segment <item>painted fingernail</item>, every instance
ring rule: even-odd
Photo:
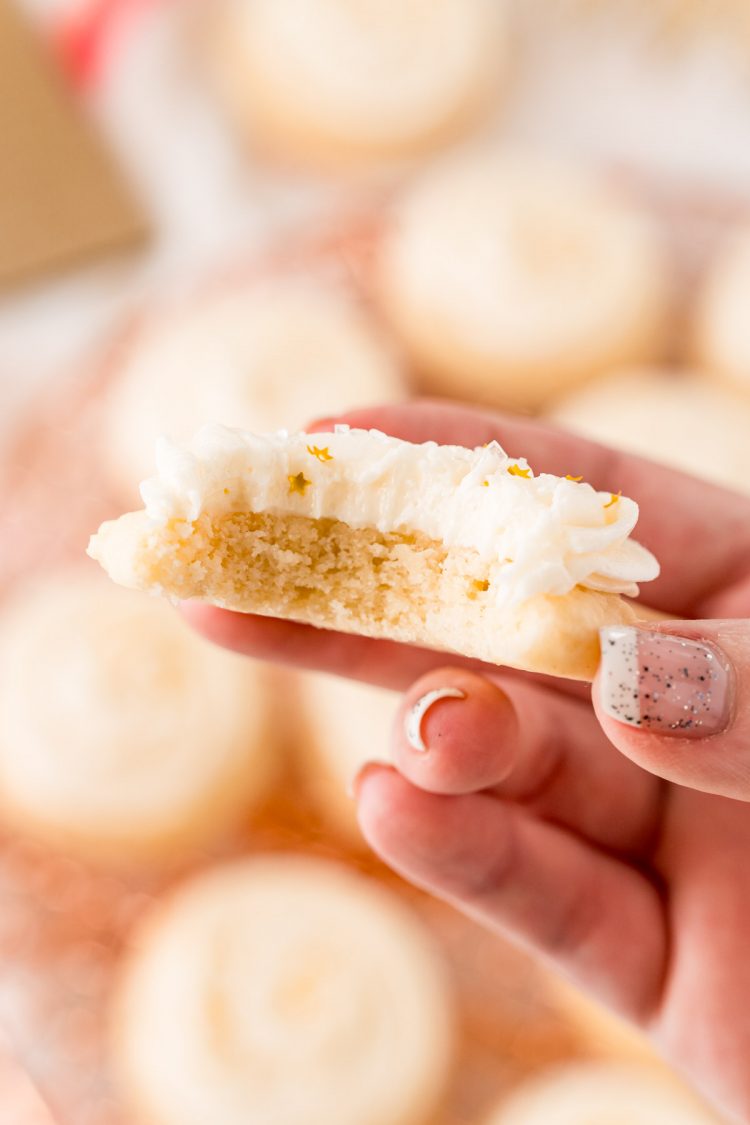
[[[447,698],[466,699],[466,693],[459,689],[447,687],[430,691],[420,697],[407,713],[404,722],[404,728],[407,741],[414,750],[424,753],[428,748],[423,740],[421,730],[423,720],[428,710],[438,701]]]
[[[600,631],[601,663],[600,697],[603,709],[611,717],[625,724],[661,733],[690,738],[702,738],[718,733],[727,727],[731,713],[731,667],[721,651],[709,643],[627,626],[612,626]]]

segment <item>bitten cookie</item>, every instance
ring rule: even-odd
[[[407,157],[438,146],[460,135],[488,108],[506,72],[509,53],[504,19],[496,0],[334,0],[226,0],[218,9],[209,43],[209,62],[217,87],[237,123],[253,141],[285,158],[326,166],[362,165],[385,159]]]
[[[155,442],[162,434],[178,442],[187,442],[198,428],[207,423],[229,424],[259,431],[274,430],[284,425],[300,427],[316,416],[403,398],[406,393],[400,362],[392,348],[354,300],[332,285],[287,278],[219,291],[148,322],[131,345],[109,396],[103,431],[103,455],[123,493],[136,497],[138,481],[152,473]]]
[[[125,865],[178,859],[188,850],[201,848],[232,831],[264,795],[274,768],[275,752],[267,704],[268,683],[258,666],[219,650],[190,633],[170,606],[104,583],[99,575],[62,571],[16,589],[0,615],[0,814],[4,823],[91,860]]]
[[[383,308],[415,361],[425,390],[503,407],[537,409],[565,390],[618,365],[653,359],[660,348],[667,307],[665,266],[657,236],[648,219],[594,176],[564,164],[529,156],[479,152],[453,159],[425,172],[396,207],[380,251],[376,282]]]
[[[103,524],[88,547],[116,582],[178,598],[198,597],[226,608],[295,619],[323,627],[412,643],[560,676],[592,678],[599,660],[598,630],[601,625],[635,620],[637,611],[620,595],[636,596],[639,582],[656,577],[659,567],[652,555],[629,537],[639,515],[636,503],[618,493],[598,492],[586,483],[544,474],[536,477],[525,461],[510,459],[496,442],[479,449],[404,442],[381,433],[338,426],[330,433],[260,436],[218,427],[201,430],[189,452],[161,443],[157,457],[158,475],[141,486],[146,509]]]
[[[114,1063],[127,1101],[147,1125],[259,1125],[274,1122],[285,1125],[420,1125],[440,1101],[451,1062],[453,1030],[450,993],[442,957],[419,919],[387,889],[338,865],[289,854],[249,858],[214,870],[186,884],[154,912],[135,937],[113,1010]]]

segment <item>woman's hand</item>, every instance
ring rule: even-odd
[[[360,824],[373,849],[404,877],[523,944],[648,1031],[667,1056],[714,1102],[741,1121],[750,1121],[750,809],[750,700],[750,622],[736,619],[750,616],[750,500],[657,466],[607,450],[535,423],[445,404],[419,403],[358,412],[341,420],[416,441],[433,440],[475,446],[496,438],[512,456],[526,456],[536,471],[582,475],[597,488],[623,491],[642,505],[636,536],[660,558],[663,574],[643,592],[649,605],[686,620],[604,632],[602,665],[593,689],[594,709],[583,686],[490,667],[392,643],[322,632],[310,627],[189,605],[184,612],[207,636],[240,652],[364,679],[407,691],[395,741],[395,767],[368,765],[356,784]]]

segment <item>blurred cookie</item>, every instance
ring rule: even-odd
[[[554,422],[583,436],[740,491],[750,492],[750,401],[694,373],[649,369],[635,369],[616,373],[573,393],[554,406],[548,415]]]
[[[393,726],[400,700],[399,693],[333,676],[309,673],[300,679],[302,722],[299,736],[300,752],[307,788],[332,827],[352,843],[363,843],[357,823],[355,805],[347,790],[357,773],[367,761],[389,761]]]
[[[404,397],[405,391],[400,365],[391,349],[355,301],[332,287],[287,279],[217,292],[147,325],[132,345],[108,400],[104,432],[104,454],[121,489],[134,498],[138,483],[153,472],[155,440],[162,435],[184,442],[205,422],[264,431],[301,428],[317,416]]]
[[[443,962],[426,927],[389,890],[336,864],[289,854],[249,858],[214,870],[182,886],[137,933],[114,1007],[114,1061],[126,1096],[141,1120],[167,1125],[247,1125],[251,1122],[291,1125],[420,1125],[440,1101],[451,1059],[452,1022],[450,998]]]
[[[0,613],[0,821],[95,862],[130,863],[173,860],[232,832],[267,790],[277,751],[269,731],[268,684],[259,666],[220,650],[195,636],[166,603],[137,596],[91,574],[66,572],[50,575],[16,590]]]
[[[657,1055],[646,1035],[631,1023],[591,997],[556,973],[547,970],[542,978],[548,997],[554,1008],[575,1031],[587,1053],[643,1063],[657,1061]]]
[[[750,263],[750,227],[735,234],[716,258],[710,270],[697,308],[695,330],[698,357],[707,368],[750,396]]]
[[[497,0],[292,0],[226,0],[217,12],[209,47],[209,60],[218,90],[239,126],[257,143],[279,155],[318,165],[351,165],[410,155],[439,146],[464,132],[490,104],[509,63],[506,29]]]
[[[457,158],[423,174],[396,209],[380,250],[378,285],[384,309],[417,363],[425,390],[502,407],[537,409],[571,386],[621,364],[654,358],[661,344],[667,307],[665,265],[657,236],[649,220],[591,174],[538,157],[479,152]]]
[[[485,1125],[590,1125],[700,1125],[719,1125],[719,1119],[699,1103],[695,1097],[662,1067],[610,1062],[572,1062],[542,1072],[524,1083],[490,1116]]]

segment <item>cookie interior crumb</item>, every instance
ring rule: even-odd
[[[116,580],[178,599],[200,598],[227,609],[293,619],[325,628],[423,645],[484,660],[575,678],[592,679],[598,662],[597,627],[607,621],[628,621],[635,617],[630,606],[618,596],[576,587],[565,596],[539,595],[515,608],[497,597],[488,563],[474,549],[450,547],[419,532],[381,532],[374,527],[357,528],[330,518],[244,511],[212,515],[204,512],[194,521],[177,518],[152,526],[144,513],[134,513],[101,530],[95,552]]]

